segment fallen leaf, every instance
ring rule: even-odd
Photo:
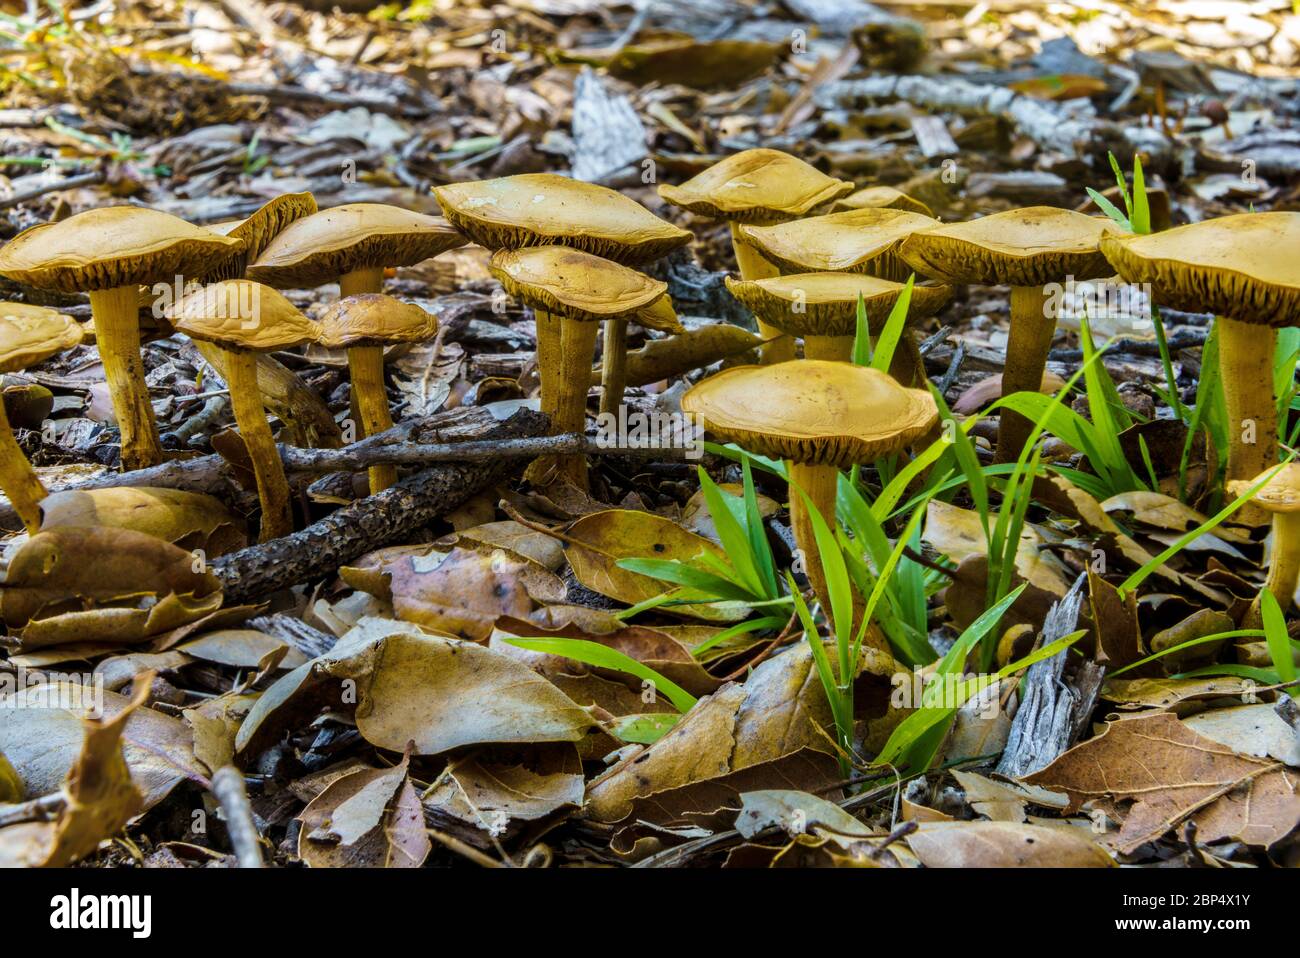
[[[303,810],[299,817],[302,823],[297,853],[310,868],[367,867],[412,868],[421,866],[431,849],[419,797],[408,777],[408,758],[389,769],[366,769],[345,775],[335,780]]]
[[[1103,848],[1078,831],[1069,831],[1028,824],[997,821],[971,821],[947,823],[926,823],[906,839],[908,845],[926,867],[937,868],[1079,867],[1112,867],[1115,863]]]
[[[41,531],[64,527],[106,527],[126,529],[148,534],[172,543],[187,551],[202,550],[210,559],[248,545],[246,524],[219,501],[209,495],[167,488],[133,487],[112,487],[104,489],[57,491],[41,501]]]

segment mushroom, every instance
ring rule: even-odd
[[[555,385],[552,419],[553,433],[582,433],[585,427],[585,409],[598,321],[633,319],[647,310],[661,309],[666,296],[667,285],[629,268],[591,254],[561,246],[539,246],[516,250],[502,249],[494,254],[488,268],[509,293],[537,310],[560,318],[560,349],[541,357],[543,381]],[[572,455],[557,459],[556,478],[564,478],[585,490],[587,486],[586,456]]]
[[[2,303],[0,307],[0,374],[15,372],[36,364],[57,353],[77,345],[82,340],[83,330],[75,321],[53,309],[27,304]],[[2,402],[0,402],[0,486],[30,535],[39,531],[41,517],[39,503],[48,494],[14,437]]]
[[[629,267],[647,263],[691,242],[692,234],[664,221],[639,204],[616,191],[555,174],[538,173],[442,186],[433,191],[447,219],[475,242],[491,250],[516,249],[545,245],[567,246]],[[613,411],[621,403],[626,363],[626,320],[608,320],[604,328],[602,411]],[[541,410],[552,414],[558,386],[546,380],[560,349],[560,318],[543,310],[535,311],[537,335],[537,362],[541,384]]]
[[[277,234],[247,269],[248,279],[279,288],[307,288],[338,281],[341,297],[382,291],[384,269],[413,265],[465,244],[466,239],[441,219],[385,204],[358,203],[329,208],[298,219]]]
[[[1220,369],[1229,424],[1227,480],[1249,479],[1277,463],[1277,411],[1273,388],[1273,367],[1277,327],[1300,325],[1300,276],[1296,264],[1296,250],[1300,248],[1300,212],[1262,212],[1226,216],[1147,235],[1107,236],[1101,243],[1101,251],[1126,282],[1150,284],[1154,301],[1177,309],[1216,313]],[[1266,518],[1257,510],[1241,510],[1243,521],[1258,524]]]
[[[789,335],[804,337],[804,355],[809,359],[851,361],[856,329],[857,305],[860,297],[866,312],[869,329],[878,333],[905,288],[903,284],[875,277],[848,273],[814,272],[749,281],[726,280],[729,291],[760,319]],[[908,313],[908,322],[917,322],[932,316],[951,300],[952,288],[942,285],[922,283],[913,286]],[[910,359],[899,354],[905,361],[890,371],[903,385],[915,386],[923,384],[912,381],[913,371]]]
[[[1111,270],[1100,250],[1101,237],[1118,232],[1107,220],[1068,210],[1048,207],[1032,207],[993,214],[972,221],[938,226],[909,236],[898,249],[902,259],[919,272],[949,284],[1011,285],[1010,326],[1002,384],[1002,396],[1022,391],[1039,391],[1056,323],[1047,306],[1050,292],[1043,287],[1070,278],[1080,281],[1105,277]],[[1033,425],[1022,415],[1004,409],[998,421],[997,461],[1014,461],[1031,433]]]
[[[204,276],[236,256],[244,242],[190,224],[169,214],[130,205],[85,211],[58,222],[39,225],[22,232],[0,251],[0,275],[30,286],[68,293],[87,292],[94,317],[97,343],[120,431],[123,469],[132,470],[160,463],[163,455],[145,381],[138,322],[138,286]]]
[[[702,381],[687,391],[680,402],[683,412],[700,415],[707,430],[754,453],[787,460],[790,485],[790,515],[796,543],[803,555],[805,572],[825,610],[831,608],[809,510],[813,506],[830,525],[834,522],[839,471],[898,452],[929,433],[939,423],[935,401],[928,391],[904,388],[889,376],[874,369],[835,361],[806,360],[766,366],[736,367]]]
[[[308,192],[281,195],[267,202],[245,219],[222,222],[208,227],[211,231],[243,240],[244,246],[240,254],[224,263],[202,280],[206,283],[243,278],[249,263],[255,261],[277,236],[290,224],[317,212],[318,207],[314,196]]]
[[[771,224],[796,219],[827,205],[853,191],[853,183],[827,176],[797,157],[773,149],[750,149],[729,156],[678,186],[663,184],[658,187],[659,195],[668,202],[700,215],[729,222],[734,252],[741,280],[752,280],[777,275],[777,269],[753,248],[742,234],[741,224]],[[762,361],[766,364],[794,358],[794,342],[759,321],[759,332],[770,342],[762,348]]]
[[[319,318],[321,329],[319,344],[327,348],[346,348],[353,392],[366,436],[374,435],[392,428],[393,424],[384,383],[384,344],[427,341],[436,334],[439,325],[436,317],[417,306],[380,294],[359,294],[344,298],[331,305]],[[389,487],[397,480],[396,466],[383,464],[369,468],[370,490],[372,495]]]
[[[299,346],[319,339],[320,327],[295,308],[281,293],[267,286],[245,280],[229,280],[207,285],[186,295],[166,311],[177,330],[196,340],[211,342],[220,347],[234,416],[253,467],[262,511],[261,542],[291,533],[293,521],[287,481],[258,388],[255,354]]]
[[[930,207],[909,195],[889,186],[870,186],[856,191],[835,202],[831,212],[839,212],[864,208],[893,209],[922,214],[929,217],[935,216]]]
[[[1272,540],[1268,572],[1264,588],[1275,596],[1284,612],[1291,606],[1300,578],[1300,463],[1290,462],[1280,466],[1271,465],[1260,474],[1248,479],[1228,482],[1228,491],[1235,496],[1245,495],[1256,483],[1266,480],[1265,484],[1255,491],[1250,501],[1253,506],[1271,515],[1272,525]],[[1244,628],[1258,628],[1262,622],[1261,604],[1258,595],[1250,606],[1242,623]]]

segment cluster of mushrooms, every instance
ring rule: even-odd
[[[1300,324],[1300,290],[1291,258],[1300,246],[1300,212],[1233,215],[1147,235],[1126,235],[1102,216],[1036,206],[943,225],[921,203],[889,187],[855,188],[782,151],[755,149],[732,155],[679,186],[659,186],[660,197],[679,208],[729,223],[739,275],[727,288],[754,313],[763,339],[761,365],[728,369],[693,386],[681,401],[716,437],[789,463],[792,523],[811,584],[827,606],[809,510],[833,516],[839,470],[905,451],[937,434],[938,414],[914,339],[904,335],[888,374],[850,363],[859,301],[876,332],[915,274],[907,322],[923,322],[944,307],[957,283],[1010,286],[1010,327],[1002,394],[1040,390],[1056,322],[1047,306],[1048,284],[1113,277],[1150,284],[1156,303],[1219,315],[1220,359],[1232,436],[1227,479],[1251,482],[1278,463],[1272,360],[1275,328]],[[153,283],[196,280],[164,313],[172,328],[191,337],[228,383],[235,416],[253,464],[261,500],[263,540],[293,529],[288,489],[259,391],[255,354],[310,343],[346,349],[362,437],[392,427],[384,386],[383,345],[430,339],[438,328],[434,316],[382,294],[384,269],[413,265],[471,241],[492,251],[490,270],[506,290],[535,312],[540,404],[557,434],[583,431],[598,328],[603,323],[602,411],[613,411],[624,397],[627,323],[672,333],[682,330],[664,284],[637,269],[690,242],[693,237],[618,192],[553,174],[527,174],[434,188],[445,220],[381,204],[352,204],[319,211],[310,194],[281,195],[246,220],[201,229],[164,213],[128,206],[93,210],[27,230],[0,250],[0,274],[31,287],[89,294],[98,344],[121,433],[123,467],[132,470],[163,459],[142,370],[140,316]],[[17,304],[0,306],[0,372],[21,369],[77,344],[84,331],[56,310]],[[0,483],[30,530],[38,530],[43,487],[0,421]],[[1268,587],[1288,603],[1300,569],[1300,528],[1276,552]],[[527,476],[538,484],[561,480],[586,488],[586,457],[570,455],[532,463]],[[276,290],[314,287],[338,282],[341,298],[314,321]],[[1032,424],[1006,411],[999,419],[996,459],[1015,460]],[[1293,525],[1274,482],[1256,499]],[[394,483],[395,469],[382,465],[369,471],[372,492]]]

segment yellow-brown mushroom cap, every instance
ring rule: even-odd
[[[896,256],[900,245],[915,232],[937,227],[938,221],[924,215],[901,210],[868,208],[802,219],[771,226],[742,226],[739,232],[764,258],[786,272],[794,273],[843,271],[875,275],[894,280],[905,280],[913,269]]]
[[[239,256],[222,265],[207,281],[238,278],[243,275],[248,263],[257,259],[271,242],[291,223],[317,212],[318,208],[314,196],[307,192],[280,195],[269,201],[245,219],[213,224],[207,227],[214,232],[241,239],[245,245]]]
[[[692,234],[661,219],[635,201],[611,189],[546,172],[441,186],[432,190],[447,220],[478,244],[494,251],[545,245],[564,245],[620,263],[634,265],[654,260],[692,241]]]
[[[1102,237],[1119,232],[1109,220],[1053,207],[1032,207],[993,214],[974,220],[938,226],[909,236],[898,249],[899,255],[919,273],[953,284],[1007,285],[1021,287],[1041,286],[1071,277],[1079,281],[1107,276],[1112,272],[1100,250]]]
[[[320,332],[319,344],[327,348],[341,348],[409,342],[422,342],[432,338],[438,331],[438,318],[413,304],[404,302],[383,294],[358,294],[341,299],[330,305],[319,318]]]
[[[797,157],[773,149],[750,149],[729,156],[678,186],[663,184],[658,187],[659,195],[668,202],[698,214],[740,223],[766,223],[781,222],[804,215],[852,191],[853,183],[828,176]]]
[[[188,278],[203,277],[240,252],[244,241],[198,227],[167,213],[133,206],[116,206],[85,211],[58,222],[38,225],[25,230],[0,250],[0,275],[30,286],[67,292],[86,292],[173,280],[178,275]]]
[[[78,345],[83,339],[83,328],[73,319],[53,309],[29,304],[0,303],[0,373],[15,372],[39,363],[55,354]]]
[[[889,186],[873,186],[860,189],[836,201],[833,207],[833,212],[870,208],[895,209],[922,214],[932,218],[934,214],[930,207],[909,195]]]
[[[1255,493],[1251,500],[1256,505],[1271,513],[1289,513],[1300,512],[1300,463],[1290,462],[1281,466],[1277,473],[1259,489]],[[1234,480],[1227,482],[1228,490],[1234,497],[1243,495],[1256,483],[1278,467],[1270,467],[1249,480]]]
[[[280,288],[306,288],[337,280],[340,276],[353,270],[410,266],[465,244],[468,240],[442,219],[385,204],[357,203],[325,209],[294,221],[280,232],[248,267],[248,278]]]
[[[788,334],[798,336],[852,336],[856,331],[857,302],[861,296],[870,330],[879,330],[905,288],[905,284],[861,274],[828,272],[805,273],[748,281],[725,279],[728,290],[760,320]],[[909,303],[907,322],[912,324],[933,316],[952,298],[952,288],[942,284],[914,284]]]
[[[184,296],[165,311],[177,331],[198,340],[210,342],[234,350],[265,352],[289,348],[316,341],[320,335],[320,328],[276,290],[266,285],[246,280],[228,280],[207,285]]]
[[[637,314],[666,296],[667,285],[633,269],[588,253],[562,246],[540,246],[514,250],[500,250],[490,259],[489,268],[508,293],[534,308],[578,321],[597,321],[609,319],[637,319]]]
[[[1154,299],[1161,304],[1193,312],[1210,311],[1243,322],[1275,327],[1300,326],[1300,212],[1260,212],[1226,216],[1147,235],[1105,237],[1101,250],[1125,281],[1151,284]]]
[[[674,334],[680,334],[686,331],[679,319],[669,296],[664,295],[639,311],[630,319],[641,327]]]
[[[884,372],[848,363],[816,360],[800,360],[765,366],[736,367],[698,383],[681,398],[682,411],[702,416],[707,430],[754,453],[804,463],[848,468],[902,450],[930,431],[938,422],[937,407],[930,392],[903,387]]]

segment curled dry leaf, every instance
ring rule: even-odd
[[[424,633],[415,625],[369,617],[339,640],[332,650],[285,675],[262,695],[241,727],[236,743],[240,755],[256,754],[283,731],[327,708],[354,712],[357,728],[367,742],[399,752],[414,742],[413,754],[428,755],[471,744],[579,741],[594,724],[586,712],[545,679],[517,660],[479,645]]]
[[[801,791],[769,789],[747,792],[741,795],[742,805],[740,813],[736,818],[735,827],[744,838],[752,838],[759,832],[773,826],[781,828],[792,838],[811,831],[823,837],[829,838],[846,847],[869,838],[880,836],[880,832],[866,825],[835,804],[817,796]]]
[[[299,817],[302,823],[298,846],[299,857],[311,867],[371,867],[412,868],[421,866],[431,849],[419,797],[408,776],[408,758],[389,769],[365,769],[347,774],[335,780],[305,808]]]
[[[714,522],[710,514],[703,490],[699,490],[692,495],[683,508],[681,522],[684,528],[717,544],[721,545]],[[758,492],[756,498],[760,515],[765,519],[779,512],[780,506],[775,500]],[[718,488],[733,496],[743,496],[743,485],[736,483],[721,483]]]
[[[1173,709],[1180,705],[1225,697],[1239,698],[1250,691],[1262,691],[1257,682],[1248,678],[1229,676],[1173,679],[1169,678],[1117,678],[1105,682],[1100,692],[1101,698],[1117,704],[1119,708],[1127,710],[1146,709]]]
[[[925,867],[940,868],[1065,867],[1110,867],[1115,864],[1106,850],[1088,838],[1084,829],[1062,829],[1000,821],[944,822],[924,824],[905,841]]]
[[[501,548],[530,560],[553,572],[558,571],[565,561],[562,546],[554,537],[528,528],[513,520],[504,520],[485,523],[471,527],[440,540],[436,545],[449,547],[455,545],[489,552]]]
[[[222,629],[203,634],[178,646],[176,650],[197,659],[237,668],[257,668],[267,654],[280,649],[285,649],[284,657],[278,662],[278,667],[283,669],[296,668],[307,661],[307,656],[283,640],[256,630],[246,629]]]
[[[61,491],[47,496],[41,503],[41,531],[64,527],[106,527],[127,529],[148,534],[174,544],[187,551],[202,550],[210,559],[248,545],[246,524],[220,501],[208,495],[169,488],[132,487],[112,487],[103,489]]]
[[[13,557],[0,592],[0,611],[9,627],[18,637],[20,651],[85,641],[130,645],[183,626],[219,609],[223,600],[220,585],[189,552],[145,533],[125,529],[69,527],[39,533],[22,546]]]
[[[614,509],[583,516],[567,528],[567,536],[583,545],[566,544],[565,553],[579,582],[589,589],[632,606],[669,590],[667,583],[621,568],[617,564],[620,559],[641,558],[690,562],[703,552],[710,552],[725,560],[724,550],[707,539],[690,532],[669,520],[647,512]],[[747,616],[748,610],[733,603],[672,605],[664,610],[712,621],[739,621]]]
[[[1164,712],[1109,723],[1101,734],[1070,749],[1045,768],[1024,780],[1069,795],[1068,812],[1073,813],[1089,800],[1104,807],[1123,823],[1115,845],[1127,854],[1191,817],[1198,827],[1198,840],[1207,843],[1223,838],[1235,838],[1253,845],[1268,847],[1290,833],[1300,821],[1300,803],[1295,772],[1274,759],[1245,755],[1197,732],[1170,713]]]

